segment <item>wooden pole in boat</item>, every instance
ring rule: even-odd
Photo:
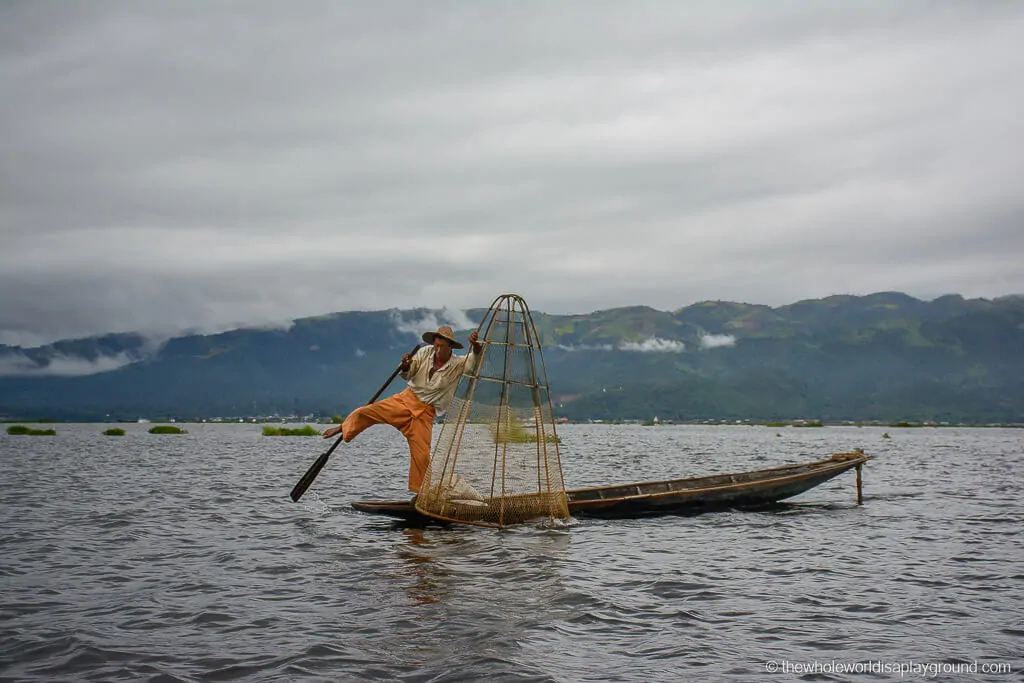
[[[857,497],[857,505],[863,505],[862,488],[862,465],[858,464],[856,467],[856,475]]]

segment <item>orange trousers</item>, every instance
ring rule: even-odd
[[[407,438],[410,452],[409,490],[418,493],[430,459],[432,428],[435,411],[432,406],[419,400],[409,388],[381,401],[358,408],[348,415],[342,426],[344,442],[349,442],[370,426],[385,423],[394,426]]]

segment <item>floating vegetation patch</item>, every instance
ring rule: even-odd
[[[263,436],[319,436],[320,432],[307,424],[305,427],[295,429],[266,426],[263,427]]]
[[[491,432],[495,443],[523,443],[536,442],[540,440],[536,428],[531,425],[525,426],[514,419],[508,422],[501,422],[491,425]],[[541,436],[545,443],[561,443],[560,438],[555,434],[544,432]]]
[[[795,427],[824,427],[823,423],[819,421],[811,421],[804,423],[796,423],[792,425]]]
[[[102,435],[111,436],[124,436],[126,432],[124,429],[118,428],[111,428],[104,431]]]
[[[159,425],[152,427],[147,431],[151,434],[187,434],[187,431],[178,427],[171,425]]]
[[[12,435],[26,435],[37,436],[56,435],[56,431],[53,429],[33,429],[20,425],[13,425],[7,428],[7,434]]]

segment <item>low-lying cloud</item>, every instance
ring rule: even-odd
[[[685,344],[681,341],[651,337],[639,342],[629,342],[623,343],[619,348],[623,351],[649,353],[679,353],[685,351]]]
[[[89,359],[61,354],[50,357],[45,363],[39,363],[25,355],[20,353],[11,353],[0,357],[0,376],[52,377],[73,377],[90,375],[112,371],[138,361],[138,358],[124,352],[110,356],[100,356],[94,359]]]
[[[581,345],[568,345],[558,344],[555,348],[570,352],[578,352],[595,351],[608,352],[614,350],[613,346],[609,344],[595,345],[579,344]]]
[[[624,342],[616,346],[610,344],[590,345],[585,344],[573,345],[558,344],[556,348],[570,352],[593,351],[609,352],[614,351],[650,353],[676,353],[683,352],[686,347],[685,343],[677,340],[673,340],[651,337],[638,342]]]
[[[474,329],[478,326],[461,310],[445,307],[437,311],[427,311],[417,318],[407,319],[398,311],[393,311],[391,317],[397,331],[403,333],[413,334],[418,337],[427,332],[435,332],[442,326],[450,326],[456,331],[461,330]]]
[[[728,334],[706,334],[701,336],[700,341],[701,347],[706,349],[735,346],[736,341],[736,337]]]

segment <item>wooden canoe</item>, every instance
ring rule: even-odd
[[[847,453],[839,453],[823,460],[754,471],[670,480],[573,489],[566,491],[570,513],[575,517],[600,517],[607,518],[696,513],[715,510],[760,507],[793,497],[868,461],[871,457],[858,450]],[[359,511],[390,516],[413,522],[433,521],[418,512],[408,500],[356,501],[351,506]]]

